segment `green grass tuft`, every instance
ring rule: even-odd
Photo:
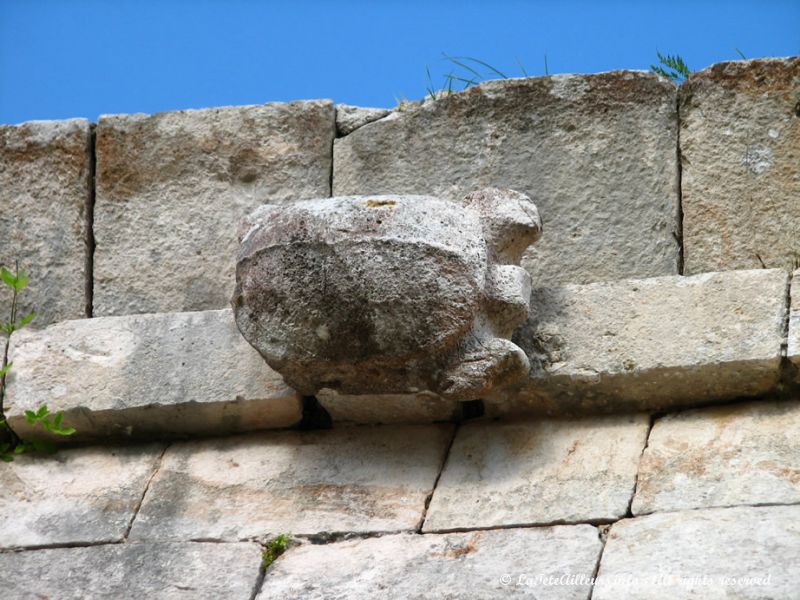
[[[265,569],[267,568],[279,557],[287,550],[290,544],[290,537],[285,534],[280,534],[267,543],[266,547],[262,554],[262,564]]]

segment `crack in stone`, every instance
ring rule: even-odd
[[[626,511],[626,517],[630,518],[634,516],[632,512],[632,506],[639,484],[639,480],[641,472],[642,459],[649,445],[651,433],[655,424],[656,418],[654,414],[650,414],[649,421],[649,425],[642,450],[639,457],[633,488],[629,499]]]
[[[142,494],[136,506],[135,506],[133,514],[128,525],[122,541],[127,542],[134,523],[139,513],[152,482],[162,466],[164,456],[171,443],[166,443],[155,463],[155,467],[152,472],[146,483]]]
[[[602,525],[598,527],[598,536],[601,542],[601,546],[594,569],[592,573],[590,581],[592,582],[587,600],[592,600],[597,578],[599,575],[602,559],[607,543],[608,532],[610,529],[610,525],[605,528],[604,530]]]
[[[448,461],[457,435],[460,428],[460,424],[456,423],[453,429],[452,435],[443,457],[441,465],[430,492],[426,498],[421,518],[417,528],[416,529],[416,533],[421,534],[423,529],[429,507],[440,480]]]

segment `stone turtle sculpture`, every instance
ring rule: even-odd
[[[527,355],[508,338],[528,317],[531,277],[518,265],[524,250],[541,236],[541,221],[534,203],[525,195],[511,190],[485,189],[468,194],[461,204],[427,196],[395,195],[339,197],[304,201],[282,206],[263,205],[242,222],[233,306],[237,324],[246,340],[300,393],[311,396],[324,388],[343,394],[399,394],[429,391],[453,400],[479,399],[497,386],[514,383],[529,372]]]

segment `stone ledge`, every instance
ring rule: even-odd
[[[788,275],[785,271],[764,269],[703,274],[689,277],[677,276],[533,289],[529,322],[515,333],[514,341],[528,353],[532,368],[526,384],[486,403],[488,414],[539,413],[549,414],[657,410],[682,407],[768,393],[778,386],[787,306]]]
[[[484,398],[487,415],[568,415],[674,409],[769,393],[778,386],[786,315],[788,275],[780,270],[751,270],[541,288],[533,290],[529,322],[515,333],[514,341],[527,352],[532,366],[528,380],[501,395]],[[65,412],[65,423],[78,429],[78,438],[212,435],[297,425],[302,418],[302,400],[239,334],[229,310],[100,318],[65,322],[40,331],[22,331],[13,335],[11,357],[14,364],[8,387],[7,411],[11,425],[24,435],[31,433],[23,412],[43,404]],[[335,422],[376,423],[421,423],[458,419],[459,406],[430,395],[339,396],[324,390],[318,398]],[[789,344],[789,357],[799,363],[798,348],[797,317],[793,315]]]
[[[24,412],[46,403],[52,412],[65,411],[64,423],[77,429],[76,439],[218,434],[260,429],[290,427],[302,419],[302,399],[283,383],[282,378],[268,367],[261,357],[239,334],[230,309],[190,313],[170,313],[98,318],[64,322],[39,331],[21,331],[13,335],[10,359],[13,364],[7,391],[7,414],[9,423],[21,435],[42,435],[25,421]]]

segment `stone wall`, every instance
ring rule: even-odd
[[[46,404],[79,432],[53,456],[22,455],[0,469],[0,587],[9,598],[276,598],[686,598],[796,598],[800,566],[800,270],[800,58],[734,62],[710,67],[678,88],[649,74],[628,72],[489,82],[452,96],[381,111],[318,101],[101,118],[97,126],[80,119],[0,127],[0,262],[20,261],[33,277],[26,303],[41,313],[38,326],[12,335],[5,411],[10,423],[23,436],[32,434],[24,412]],[[300,397],[240,336],[227,301],[232,292],[237,220],[255,205],[347,193],[429,193],[453,199],[484,184],[518,187],[536,200],[545,222],[543,242],[524,259],[535,283],[528,320],[513,336],[530,360],[530,377],[499,395],[459,404],[431,394]],[[290,534],[290,548],[271,565],[262,555],[278,534]]]
[[[391,111],[336,106],[325,100],[135,115],[102,116],[96,126],[82,120],[28,123],[0,128],[0,261],[10,265],[17,257],[33,277],[28,302],[39,310],[38,327],[70,318],[226,308],[232,290],[236,222],[256,205],[332,195],[386,193],[423,193],[454,199],[477,187],[494,185],[519,189],[535,199],[546,226],[543,240],[522,259],[537,286],[683,274],[720,270],[794,266],[800,259],[800,104],[800,58],[724,62],[695,74],[680,88],[650,73],[627,71],[491,81],[443,98],[403,104]]]
[[[490,81],[458,93],[383,110],[334,105],[326,100],[104,117],[95,125],[79,119],[0,126],[0,262],[10,265],[18,258],[33,281],[24,302],[39,313],[34,328],[59,323],[55,328],[14,336],[11,357],[17,364],[8,387],[7,410],[12,423],[25,430],[24,410],[44,402],[67,413],[85,436],[102,438],[126,432],[173,434],[288,426],[301,422],[303,401],[239,339],[227,310],[233,290],[237,222],[257,205],[347,194],[430,194],[454,200],[482,186],[512,187],[534,199],[544,222],[544,236],[522,259],[534,282],[530,321],[514,337],[533,365],[528,380],[501,396],[483,398],[488,414],[565,414],[666,409],[776,392],[789,377],[800,326],[786,327],[790,307],[787,275],[800,261],[800,58],[724,62],[695,74],[679,87],[650,73],[629,71]],[[358,397],[322,394],[317,399],[334,420],[365,422],[426,422],[458,418],[464,408],[430,394],[380,397],[365,405]],[[222,376],[211,375],[214,365],[226,365]],[[718,276],[682,277],[718,270]],[[93,322],[59,322],[95,316]]]

